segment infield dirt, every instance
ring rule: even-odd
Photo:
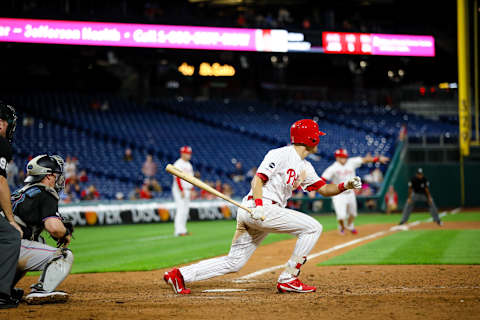
[[[30,306],[23,303],[16,309],[0,310],[0,319],[217,319],[457,319],[480,319],[480,265],[348,266],[317,267],[316,264],[363,244],[367,241],[312,259],[302,269],[301,280],[317,287],[317,292],[306,294],[278,294],[275,287],[279,270],[261,275],[243,283],[236,283],[231,280],[256,271],[286,262],[292,251],[295,243],[294,239],[261,246],[240,272],[187,285],[192,289],[192,295],[175,295],[162,279],[165,270],[92,274],[78,274],[69,276],[59,289],[71,293],[70,299],[66,304],[35,306]],[[359,235],[340,236],[334,231],[324,233],[311,253],[318,252],[339,244],[380,231],[387,230],[393,225],[382,224],[359,227]],[[414,229],[480,229],[480,222],[447,222],[442,228],[432,223],[423,223]],[[204,289],[249,289],[243,292],[201,293]],[[18,286],[26,289],[38,279],[32,276],[23,278]]]

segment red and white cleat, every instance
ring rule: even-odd
[[[316,291],[316,287],[307,285],[302,283],[298,278],[295,278],[295,279],[289,282],[285,283],[277,283],[277,288],[280,293],[290,292],[305,293],[314,292]]]
[[[174,267],[171,271],[167,272],[165,272],[164,277],[165,282],[170,285],[175,293],[180,294],[190,294],[191,290],[185,287],[185,285],[183,277],[179,269]]]
[[[351,229],[353,230],[350,230],[352,234],[356,235],[357,233],[358,235],[358,231],[355,229]]]

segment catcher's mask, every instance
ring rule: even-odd
[[[57,155],[39,155],[34,158],[28,162],[27,167],[27,176],[24,182],[27,183],[34,183],[39,182],[46,176],[50,174],[54,174],[56,178],[54,187],[57,192],[59,192],[64,189],[65,185],[64,165],[64,161],[62,157]]]

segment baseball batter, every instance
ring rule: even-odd
[[[336,161],[323,172],[322,177],[325,181],[330,181],[333,183],[339,183],[350,179],[356,175],[356,169],[360,167],[362,164],[370,162],[379,162],[383,164],[388,162],[389,158],[384,156],[374,157],[368,155],[364,157],[354,157],[348,158],[348,153],[346,149],[339,149],[335,151]],[[353,235],[358,233],[354,226],[354,221],[357,214],[357,204],[355,194],[352,190],[348,190],[332,198],[332,200],[339,226],[338,226],[340,235],[344,235],[346,229],[350,230]]]
[[[353,177],[344,183],[334,184],[326,184],[316,173],[313,167],[305,158],[309,155],[318,152],[319,137],[326,134],[320,131],[317,123],[309,119],[296,121],[292,126],[290,132],[292,145],[269,151],[258,168],[257,172],[252,181],[252,187],[248,195],[244,197],[242,204],[252,209],[252,213],[239,209],[237,213],[237,226],[229,254],[226,256],[205,260],[195,264],[166,272],[163,278],[177,294],[189,294],[191,291],[185,287],[185,283],[203,280],[238,271],[242,268],[265,237],[271,232],[291,234],[297,236],[297,242],[292,255],[285,266],[278,279],[277,288],[279,292],[296,292],[303,293],[316,291],[316,287],[304,284],[297,278],[301,267],[306,261],[306,257],[316,243],[322,232],[322,225],[315,219],[300,212],[285,208],[287,201],[292,195],[292,191],[300,187],[307,191],[317,190],[321,194],[325,196],[333,196],[349,189],[362,187],[360,177]]]
[[[185,236],[189,235],[186,225],[189,214],[190,195],[193,185],[179,178],[174,176],[173,180],[172,191],[176,207],[176,212],[174,222],[174,236]],[[180,158],[173,165],[186,173],[193,176],[194,175],[193,168],[190,162],[192,154],[192,150],[190,146],[184,146],[180,148]]]

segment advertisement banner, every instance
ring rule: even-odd
[[[76,45],[140,47],[184,49],[274,52],[302,51],[307,52],[319,52],[343,54],[410,56],[435,56],[434,38],[430,36],[333,32],[322,32],[323,50],[312,48],[310,42],[304,40],[304,35],[300,33],[290,33],[286,30],[280,29],[264,29],[230,28],[120,23],[77,21],[0,18],[0,42],[13,42]]]
[[[386,34],[371,34],[371,39],[372,55],[406,56],[415,56],[434,57],[435,55],[434,37],[430,36],[402,35]]]
[[[62,216],[72,221],[75,226],[87,226],[110,225],[169,222],[174,220],[176,211],[174,202],[146,202],[142,203],[128,202],[118,202],[120,203],[76,205],[60,206],[59,211]],[[189,221],[236,219],[237,207],[226,202],[214,200],[215,201],[195,201],[191,202],[189,217]]]
[[[186,49],[216,50],[261,51],[286,52],[288,48],[287,30],[283,30],[235,28],[225,28],[139,24],[70,21],[23,19],[0,18],[0,41],[7,42],[41,43],[48,44],[85,45],[165,48]]]

